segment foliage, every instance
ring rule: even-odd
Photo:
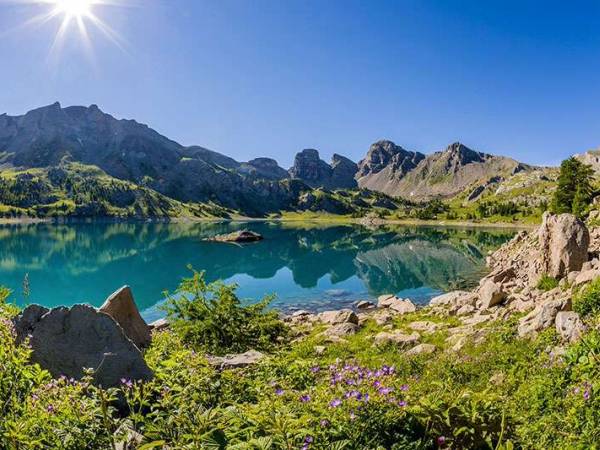
[[[476,337],[467,337],[460,351],[448,351],[449,328],[462,327],[458,318],[434,316],[426,309],[394,318],[392,328],[409,334],[409,324],[416,320],[436,321],[440,328],[434,333],[421,335],[422,342],[436,345],[439,350],[432,355],[407,357],[395,345],[373,346],[373,336],[383,328],[371,320],[357,333],[337,343],[325,342],[319,326],[288,346],[268,346],[273,351],[262,363],[248,368],[218,371],[210,365],[203,353],[206,343],[197,336],[221,339],[212,326],[203,324],[199,332],[179,329],[154,332],[151,346],[144,356],[156,377],[143,385],[124,379],[120,388],[105,390],[92,386],[90,374],[82,380],[50,379],[49,374],[29,362],[30,351],[26,344],[17,344],[9,317],[16,311],[0,300],[0,449],[121,449],[129,434],[142,440],[127,449],[175,448],[302,450],[326,450],[471,448],[506,450],[514,448],[593,448],[600,440],[600,332],[592,330],[579,342],[568,346],[565,357],[558,357],[549,351],[559,343],[553,328],[530,340],[518,339],[516,332],[517,318],[479,325]],[[232,308],[237,325],[243,315],[233,286],[205,285],[201,274],[194,272],[192,277],[183,281],[178,293],[188,295],[184,316],[194,324],[201,311],[223,301],[224,312]],[[229,344],[241,338],[240,349],[248,346],[245,336],[237,333],[226,338]],[[591,288],[580,293],[582,297],[599,290],[600,282],[594,282]]]
[[[537,288],[543,291],[549,291],[559,286],[559,282],[556,278],[548,276],[547,274],[544,274],[540,279],[537,284]]]
[[[448,208],[441,200],[437,199],[429,202],[420,208],[416,210],[415,214],[418,219],[423,220],[429,220],[436,219],[438,215],[447,211],[448,211]]]
[[[584,216],[591,201],[593,193],[592,183],[593,177],[593,169],[589,166],[584,164],[574,157],[570,157],[561,163],[560,171],[557,188],[553,198],[551,208],[554,213],[571,213],[579,217]]]
[[[583,317],[589,316],[600,312],[600,278],[597,278],[586,286],[575,295],[573,299],[573,309]]]
[[[228,285],[220,281],[207,284],[201,272],[193,271],[192,277],[183,279],[174,296],[167,294],[167,300],[164,308],[175,332],[182,338],[183,342],[197,348],[216,354],[224,354],[228,352],[243,352],[251,348],[261,350],[272,349],[280,338],[285,335],[286,328],[276,312],[266,310],[273,297],[267,297],[254,304],[243,306],[236,294],[237,285],[233,284]]]

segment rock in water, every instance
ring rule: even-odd
[[[254,242],[258,241],[263,240],[263,236],[257,233],[247,230],[243,230],[221,235],[217,235],[211,238],[205,239],[209,241],[224,242],[232,242],[241,243]]]
[[[141,316],[135,303],[131,290],[129,286],[123,286],[108,298],[99,310],[111,316],[122,328],[125,333],[134,343],[140,349],[149,346],[151,342],[151,335],[149,327]]]
[[[542,271],[550,277],[561,278],[573,271],[580,271],[588,258],[588,249],[590,241],[590,236],[588,230],[583,222],[571,214],[554,215],[546,212],[543,217],[543,221],[538,234],[541,251],[543,257],[542,264]]]
[[[33,362],[37,363],[56,377],[64,375],[70,378],[81,379],[86,368],[94,369],[94,383],[105,388],[118,386],[122,378],[147,381],[153,376],[140,351],[113,318],[88,305],[76,305],[71,308],[61,307],[50,310],[33,305],[25,309],[21,315],[15,319],[15,327],[18,341],[22,343],[28,336],[32,352],[31,357]]]

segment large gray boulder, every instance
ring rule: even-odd
[[[520,320],[518,327],[518,335],[521,337],[531,336],[536,334],[541,331],[554,325],[557,315],[562,311],[571,311],[571,303],[570,299],[554,299],[538,305],[529,313]]]
[[[588,249],[590,242],[589,231],[583,222],[571,214],[554,215],[548,212],[543,215],[543,221],[538,232],[538,236],[540,248],[541,266],[536,275],[540,276],[546,274],[551,277],[561,278],[573,271],[580,271],[583,265],[588,259]]]
[[[35,305],[27,307],[14,321],[17,334],[17,340],[21,342],[28,338],[32,350],[31,359],[56,377],[63,375],[70,378],[81,379],[84,375],[84,370],[90,368],[94,370],[94,383],[105,388],[119,386],[121,378],[146,381],[151,379],[153,375],[136,345],[126,336],[123,330],[112,317],[86,305],[76,305],[71,308],[59,307],[51,310]]]
[[[125,333],[134,343],[140,349],[149,346],[151,342],[151,337],[150,328],[142,318],[136,305],[131,290],[129,286],[123,286],[111,295],[100,308],[100,312],[104,312],[113,318],[121,327]]]

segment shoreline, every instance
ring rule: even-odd
[[[507,222],[489,222],[433,220],[403,219],[377,219],[370,221],[363,218],[338,217],[334,216],[323,216],[325,217],[289,218],[282,217],[262,218],[245,217],[221,218],[175,217],[171,218],[152,217],[144,218],[128,218],[106,217],[82,218],[73,217],[61,218],[37,218],[31,217],[9,218],[0,218],[0,225],[60,224],[93,223],[216,223],[222,222],[239,223],[264,222],[297,223],[352,224],[373,227],[392,225],[436,227],[477,228],[505,228],[529,230],[537,228],[540,224],[534,224]]]

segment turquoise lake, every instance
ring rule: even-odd
[[[205,272],[209,281],[220,279],[239,284],[239,296],[250,302],[268,294],[276,294],[273,307],[288,311],[296,309],[323,310],[351,305],[358,300],[374,298],[381,294],[392,293],[423,303],[445,291],[473,286],[485,271],[485,255],[513,237],[515,230],[392,226],[371,229],[356,225],[319,226],[313,223],[250,222],[244,223],[99,223],[8,225],[0,226],[0,284],[13,290],[12,299],[21,305],[27,302],[53,306],[87,303],[100,306],[106,297],[122,285],[130,285],[143,316],[149,321],[161,317],[160,305],[165,290],[174,291],[181,278],[189,274],[187,264]],[[249,229],[264,235],[265,241],[245,245],[205,242],[204,238],[239,229]],[[30,288],[30,298],[23,296],[23,281],[27,274]]]

